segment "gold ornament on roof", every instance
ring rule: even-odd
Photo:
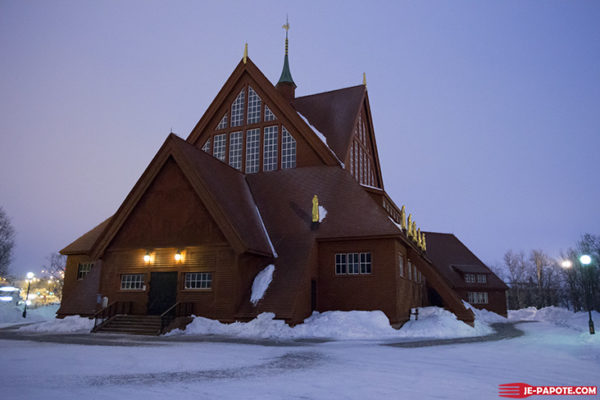
[[[319,207],[318,198],[316,194],[315,194],[312,200],[312,222],[319,222]]]
[[[409,238],[412,237],[412,214],[409,214],[408,217],[407,222],[408,226],[407,231],[407,235]]]
[[[415,241],[417,240],[417,236],[416,238],[417,232],[416,223],[414,220],[412,223],[412,236]]]
[[[426,251],[427,247],[426,246],[426,236],[424,232],[423,234],[423,239],[422,237],[423,247],[423,251]]]
[[[366,74],[367,73],[363,72],[363,84],[366,88],[367,85]]]
[[[243,63],[245,64],[247,63],[248,53],[248,43],[245,43],[243,58]]]
[[[401,227],[405,232],[407,228],[406,223],[406,214],[405,207],[404,204],[401,208],[400,215],[400,223]]]
[[[420,249],[422,245],[422,241],[420,228],[418,228],[417,231],[417,244]]]

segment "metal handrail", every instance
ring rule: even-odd
[[[168,325],[176,316],[170,316],[169,314],[174,310],[176,310],[176,307],[181,303],[177,302],[160,315],[160,319],[161,323],[160,333],[162,333]]]
[[[126,308],[125,313],[127,313],[131,311],[132,302],[125,302],[115,301],[104,308],[95,313],[93,317],[94,319],[94,327],[92,331],[94,331],[107,321],[109,319],[115,315],[119,304],[124,304],[124,308]]]

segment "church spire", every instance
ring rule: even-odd
[[[295,91],[296,85],[293,80],[289,66],[288,53],[288,33],[290,26],[286,16],[286,23],[281,27],[286,30],[285,47],[285,52],[283,69],[280,77],[278,82],[276,86],[279,90],[288,100],[292,100],[295,96]]]

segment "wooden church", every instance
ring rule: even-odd
[[[461,302],[465,297],[429,257],[427,237],[385,192],[366,84],[296,98],[288,60],[287,28],[283,71],[275,87],[247,55],[247,47],[244,56],[186,140],[170,134],[115,214],[60,251],[67,256],[63,299],[57,315],[101,315],[105,323],[121,314],[136,316],[183,318],[193,314],[226,322],[249,320],[266,311],[291,324],[300,323],[314,311],[343,310],[382,310],[394,325],[409,320],[411,309],[432,304],[444,306],[462,320],[472,324],[474,316]],[[253,304],[250,300],[254,278],[268,265],[274,265],[272,281],[261,299]],[[497,292],[499,300],[506,288],[481,262],[477,276],[486,274],[488,284],[474,285],[473,292]],[[494,298],[495,311],[506,314],[505,303]],[[453,268],[451,261],[442,268]]]

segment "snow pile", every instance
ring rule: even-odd
[[[321,313],[315,312],[301,324],[291,328],[281,320],[275,320],[274,313],[262,313],[257,318],[246,323],[240,322],[229,324],[224,324],[217,321],[201,317],[197,317],[186,327],[185,331],[177,330],[169,333],[173,335],[181,334],[192,335],[219,335],[248,338],[292,339],[309,338],[320,338],[342,340],[366,339],[439,338],[449,338],[478,336],[493,333],[493,329],[485,322],[476,320],[475,329],[458,320],[454,314],[438,307],[419,308],[419,321],[409,321],[399,330],[392,328],[386,315],[381,311],[330,311]]]
[[[475,326],[472,327],[461,321],[452,313],[440,307],[425,307],[419,309],[419,319],[408,321],[399,331],[399,337],[406,338],[434,338],[439,339],[465,337],[482,336],[494,333],[494,331],[487,322],[478,320],[476,315]]]
[[[0,325],[3,326],[21,323],[44,321],[55,318],[56,312],[58,309],[59,305],[53,305],[36,308],[27,308],[27,318],[22,317],[24,306],[17,306],[11,303],[0,303]]]
[[[469,309],[474,313],[476,321],[483,322],[488,324],[497,323],[506,323],[508,319],[500,315],[491,311],[484,309],[479,309],[473,306],[469,303],[463,300],[463,304],[465,308]]]
[[[272,280],[274,269],[275,271],[275,267],[272,263],[271,265],[269,265],[256,275],[252,287],[251,301],[254,306],[262,299]]]
[[[319,220],[318,222],[320,223],[325,219],[327,214],[327,210],[324,207],[319,205],[318,207],[319,213]]]
[[[90,332],[94,325],[94,320],[88,318],[76,316],[68,316],[63,319],[57,319],[21,327],[18,331],[28,332],[61,333]]]
[[[564,308],[551,306],[540,309],[539,310],[534,307],[530,307],[518,310],[508,310],[508,317],[509,321],[535,321],[548,322],[558,326],[564,327],[577,330],[582,330],[587,332],[588,328],[589,315],[587,311],[583,312],[574,312]],[[592,318],[597,326],[600,322],[600,313],[596,311],[592,311]]]

